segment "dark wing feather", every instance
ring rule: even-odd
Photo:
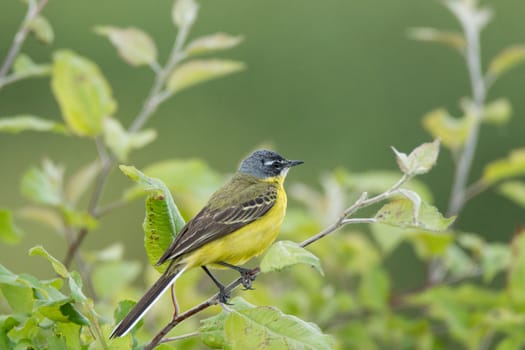
[[[254,182],[243,187],[244,188],[241,192],[233,193],[219,190],[212,198],[208,204],[189,222],[184,226],[174,241],[157,263],[158,266],[171,259],[176,259],[197,249],[210,242],[225,236],[260,218],[270,210],[276,202],[278,187],[273,183],[268,183]],[[224,204],[218,207],[214,207],[214,199]],[[225,193],[233,198],[220,198]]]

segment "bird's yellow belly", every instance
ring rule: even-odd
[[[207,265],[211,265],[215,268],[225,268],[219,265],[213,265],[217,262],[224,262],[229,264],[238,266],[243,264],[250,259],[263,253],[275,240],[279,232],[286,210],[286,196],[282,190],[282,194],[273,207],[260,219],[249,224],[235,232],[215,241],[210,242],[188,257],[186,261],[189,267],[193,267]]]

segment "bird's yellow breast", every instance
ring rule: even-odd
[[[271,209],[262,217],[232,233],[215,241],[210,242],[191,254],[185,259],[189,267],[208,265],[218,268],[223,268],[221,265],[212,265],[217,262],[224,262],[229,264],[238,266],[243,264],[250,259],[263,253],[275,240],[278,234],[286,212],[287,200],[286,194],[282,185],[283,179],[279,177],[268,181],[276,182],[278,185],[277,198],[275,203]]]

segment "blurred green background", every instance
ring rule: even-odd
[[[204,0],[191,38],[219,31],[243,35],[246,40],[237,48],[219,55],[247,62],[248,69],[244,72],[185,91],[161,107],[147,126],[158,130],[160,136],[152,145],[134,153],[129,163],[140,168],[162,159],[200,157],[220,172],[232,172],[245,154],[262,143],[269,143],[287,157],[305,160],[306,164],[292,173],[288,181],[316,185],[321,174],[340,166],[352,171],[397,168],[390,146],[406,152],[431,138],[421,127],[421,115],[441,105],[458,115],[458,99],[470,94],[464,63],[458,54],[444,47],[411,41],[406,36],[406,29],[417,25],[457,30],[458,24],[438,1],[416,0],[330,0],[316,1],[294,0]],[[175,31],[170,19],[171,0],[51,0],[44,13],[54,27],[56,39],[51,48],[29,39],[22,50],[38,62],[49,62],[54,49],[69,48],[96,61],[110,82],[119,105],[116,116],[127,126],[139,110],[152,81],[152,73],[146,68],[134,68],[123,63],[107,40],[92,31],[95,25],[136,26],[148,31],[156,40],[162,62],[171,46]],[[0,185],[0,207],[17,208],[27,203],[18,192],[20,177],[30,166],[37,165],[44,156],[66,165],[67,174],[94,158],[95,148],[91,141],[46,134],[27,133],[20,135],[0,134],[0,159],[2,178]],[[510,149],[523,146],[525,127],[525,67],[519,67],[500,79],[493,88],[488,100],[506,96],[513,102],[514,117],[507,127],[483,126],[471,179],[476,180],[485,162],[508,155]],[[516,227],[524,222],[523,211],[489,191],[468,204],[458,221],[458,228],[480,233],[490,240],[508,240]],[[143,202],[139,201],[104,218],[99,229],[90,233],[86,241],[87,248],[104,247],[116,241],[124,241],[127,257],[145,261],[142,243]],[[48,79],[30,79],[0,90],[0,116],[30,113],[60,121],[59,109],[50,91]],[[509,44],[525,42],[524,2],[520,0],[485,1],[494,10],[495,18],[483,33],[483,56],[485,62]],[[65,251],[64,242],[47,229],[23,222],[26,239],[18,246],[0,246],[0,262],[16,272],[51,273],[47,265],[26,256],[27,248],[43,243],[49,251],[61,258]],[[450,154],[443,150],[436,168],[422,179],[434,192],[437,208],[446,211],[453,169]],[[3,0],[0,5],[0,60],[4,57],[25,11],[25,5],[17,0]],[[130,182],[114,170],[102,202],[116,198]]]

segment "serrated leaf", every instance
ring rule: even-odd
[[[143,226],[145,234],[144,242],[147,255],[151,265],[155,265],[159,259],[170,245],[176,235],[182,228],[185,224],[184,220],[173,200],[170,192],[162,181],[158,179],[148,177],[134,167],[121,165],[120,168],[124,174],[139,184],[145,191],[149,192],[146,202],[146,214]],[[155,266],[157,270],[162,271],[166,268],[166,264],[159,266]]]
[[[414,214],[414,206],[412,201],[407,199],[398,199],[384,205],[377,213],[375,217],[378,222],[398,227],[405,228],[413,227],[414,228],[420,228],[429,231],[444,231],[452,224],[456,217],[444,218],[439,212],[437,208],[422,201],[419,212],[419,216],[415,219]]]
[[[186,54],[189,56],[204,54],[221,50],[224,50],[232,48],[236,46],[243,40],[242,36],[232,36],[228,34],[224,33],[217,33],[201,37],[194,40],[189,44],[185,50]]]
[[[47,44],[53,43],[54,37],[54,32],[52,27],[48,20],[44,16],[39,15],[28,23],[28,27],[31,32],[35,35],[37,39]]]
[[[65,194],[66,198],[69,203],[75,204],[82,196],[93,182],[101,169],[101,163],[97,160],[86,165],[81,168],[74,174],[70,178],[66,185]]]
[[[14,224],[12,214],[11,212],[5,209],[0,209],[0,240],[5,243],[14,244],[19,242],[23,234],[23,232]]]
[[[379,266],[374,266],[370,271],[362,275],[361,281],[359,287],[359,298],[364,307],[374,310],[383,310],[388,304],[388,300],[390,292],[390,283],[387,273]]]
[[[525,147],[520,149],[512,150],[508,157],[494,161],[486,165],[483,172],[482,179],[488,186],[502,180],[525,175]]]
[[[244,63],[238,61],[215,59],[208,59],[206,60],[193,60],[181,65],[173,71],[167,83],[167,87],[172,93],[176,93],[180,91],[201,83],[241,71],[245,68]]]
[[[52,70],[52,90],[59,105],[64,119],[71,130],[76,134],[82,136],[96,136],[102,132],[103,120],[114,113],[116,109],[116,103],[113,98],[110,86],[96,64],[88,59],[68,50],[61,50],[55,53]]]
[[[525,182],[521,181],[508,181],[501,184],[498,188],[498,192],[512,201],[517,204],[524,208],[525,208]]]
[[[117,119],[111,118],[106,118],[104,122],[104,139],[106,144],[117,157],[120,161],[126,161],[129,153],[132,150],[141,148],[153,141],[157,135],[156,131],[149,129],[140,131],[133,133],[129,133],[125,130]]]
[[[154,41],[147,33],[140,29],[132,27],[125,28],[121,28],[109,26],[100,26],[95,28],[95,32],[103,36],[107,37],[116,49],[123,60],[129,64],[135,66],[146,65],[150,65],[155,63],[157,59],[157,50]]]
[[[18,55],[13,64],[13,71],[15,75],[19,77],[38,76],[44,76],[50,74],[51,70],[51,66],[48,64],[37,64],[27,55],[22,53]]]
[[[119,290],[130,283],[139,275],[141,268],[140,263],[127,261],[112,261],[114,262],[99,263],[94,269],[92,276],[93,286],[97,295],[104,296],[110,296],[115,294]]]
[[[471,127],[473,124],[473,119],[466,116],[459,118],[454,118],[444,109],[436,109],[423,116],[423,127],[436,139],[440,139],[444,146],[450,149],[454,150],[462,147],[467,137]]]
[[[260,266],[261,272],[265,273],[273,271],[280,271],[285,268],[298,264],[307,264],[314,268],[322,275],[324,275],[319,258],[304,248],[303,248],[296,243],[291,241],[278,241],[269,248],[262,260]]]
[[[512,255],[511,264],[507,276],[507,293],[514,302],[520,305],[525,305],[525,295],[523,292],[525,289],[525,230],[522,230],[516,234],[511,243],[511,249]]]
[[[426,28],[423,27],[419,28],[412,28],[408,30],[408,36],[412,39],[420,41],[428,42],[432,42],[445,45],[462,52],[464,51],[466,44],[465,38],[462,34],[457,32],[443,31],[433,28]]]
[[[511,118],[512,112],[512,107],[509,100],[505,98],[501,98],[487,104],[483,110],[482,121],[489,124],[498,125],[503,125],[508,123]]]
[[[57,323],[55,332],[61,336],[61,339],[65,340],[66,349],[82,349],[82,343],[80,339],[81,333],[80,329],[80,325],[70,322],[66,323]]]
[[[195,22],[198,12],[199,5],[193,0],[175,0],[174,5],[172,11],[172,20],[175,25],[180,28],[188,28]]]
[[[43,257],[50,262],[53,268],[58,275],[64,278],[66,278],[70,275],[66,267],[57,259],[47,252],[47,250],[41,246],[35,246],[29,250],[29,255],[32,256],[38,255]]]
[[[36,116],[30,115],[16,115],[12,116],[0,118],[0,132],[7,132],[16,134],[25,131],[49,131],[62,134],[66,134],[67,132],[65,125],[44,119]]]
[[[495,79],[511,69],[525,61],[525,45],[517,45],[508,48],[504,50],[493,58],[489,65],[488,71],[487,73],[491,79]]]
[[[37,203],[56,206],[60,205],[63,201],[62,188],[63,174],[64,170],[63,167],[57,165],[48,159],[44,159],[41,168],[33,168],[24,174],[21,181],[21,191],[23,195]]]
[[[278,309],[271,307],[257,307],[238,310],[233,309],[227,318],[224,325],[226,346],[224,348],[235,349],[254,349],[258,348],[277,349],[313,349],[318,350],[331,349],[333,345],[333,341],[331,337],[322,333],[320,329],[315,324],[304,321],[294,316],[284,314]]]

